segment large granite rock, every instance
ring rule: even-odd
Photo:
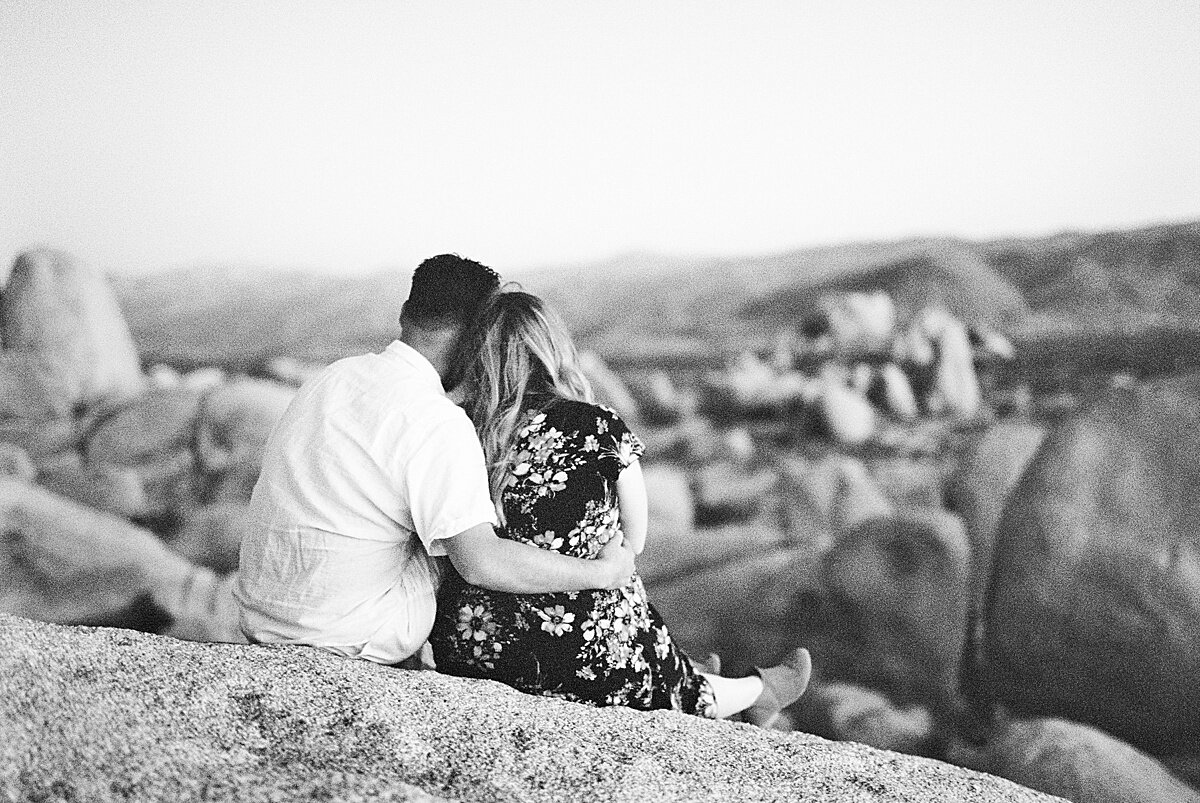
[[[249,499],[260,470],[266,443],[275,424],[289,405],[296,389],[279,382],[241,377],[216,386],[207,393],[200,410],[196,436],[196,452],[199,466],[206,478],[208,487],[203,493],[208,501],[232,501]]]
[[[211,569],[196,565],[169,548],[153,534],[121,518],[82,505],[22,479],[0,476],[0,597],[0,612],[46,621],[69,623],[120,623],[145,627],[168,627],[173,634],[201,641],[242,641],[228,579],[219,580]]]
[[[18,351],[0,352],[0,419],[19,419],[39,421],[71,417],[73,406],[79,395],[80,383],[62,361],[34,352]]]
[[[1064,720],[1035,718],[1002,721],[983,745],[954,745],[949,753],[956,763],[1009,778],[1019,783],[1067,798],[1075,803],[1200,803],[1200,792],[1189,786],[1157,760],[1097,729]]]
[[[143,515],[150,518],[175,519],[185,515],[188,509],[197,503],[201,485],[195,448],[201,408],[206,391],[181,385],[173,387],[152,387],[116,412],[102,420],[89,434],[84,445],[87,463],[121,466],[135,473],[142,484],[146,497],[146,510]]]
[[[745,672],[752,665],[768,666],[804,643],[804,625],[809,599],[804,590],[816,592],[818,580],[811,548],[790,546],[784,533],[761,527],[744,525],[697,531],[676,541],[676,550],[652,550],[649,546],[638,563],[652,602],[663,615],[673,636],[691,654],[700,658],[710,651],[719,653],[728,669]]]
[[[149,512],[150,504],[141,477],[133,469],[106,463],[86,465],[77,452],[62,452],[54,460],[40,464],[36,479],[38,485],[90,508],[115,514],[124,518],[143,516]]]
[[[937,711],[950,711],[957,696],[958,672],[966,636],[969,547],[959,518],[943,511],[911,510],[865,520],[839,536],[838,543],[823,556],[817,604],[807,610],[807,631],[799,635],[811,649],[816,664],[831,677],[851,680],[884,691],[899,701],[927,703]]]
[[[654,602],[683,648],[698,657],[715,650],[734,673],[775,662],[798,646],[810,647],[820,680],[851,680],[883,690],[902,701],[926,703],[941,712],[953,708],[967,625],[967,602],[970,549],[959,518],[943,510],[914,506],[896,509],[857,459],[841,458],[811,462],[791,461],[783,485],[795,498],[784,527],[766,522],[661,534],[653,530],[638,565]]]
[[[249,505],[241,502],[218,502],[193,508],[187,511],[179,530],[170,540],[171,547],[187,560],[221,574],[227,574],[237,569],[239,562],[240,546],[249,517]]]
[[[117,516],[100,512],[35,485],[9,477],[0,477],[0,529],[5,535],[0,544],[0,611],[47,621],[72,622],[104,620],[128,608],[141,596],[149,593],[154,583],[152,572],[167,576],[187,574],[187,567],[150,533]]]
[[[787,734],[667,712],[641,713],[622,708],[603,709],[522,694],[496,683],[455,678],[428,671],[404,671],[340,658],[306,648],[203,645],[115,629],[62,627],[0,615],[0,798],[108,800],[546,800],[655,800],[956,801],[1032,803],[1054,799],[999,778],[937,762],[796,733]]]
[[[169,387],[151,387],[145,392],[102,421],[88,435],[86,450],[89,461],[132,466],[153,462],[165,455],[191,449],[196,437],[201,406],[204,400],[205,391],[184,386]]]
[[[1065,717],[1094,725],[1155,753],[1192,749],[1200,738],[1200,374],[1151,385],[1113,389],[1051,433],[1013,491],[998,525],[992,578],[984,615],[983,665],[976,680],[983,691],[1024,712]]]
[[[988,429],[968,451],[947,490],[947,504],[962,517],[971,546],[970,595],[973,613],[981,608],[991,572],[996,531],[1009,495],[1041,445],[1045,435],[1044,429],[1037,425],[1018,422],[999,422]]]
[[[17,257],[8,280],[0,296],[0,338],[6,351],[24,352],[60,362],[78,384],[77,395],[69,400],[69,407],[79,406],[84,409],[111,409],[136,396],[145,386],[136,347],[114,295],[100,272],[63,251],[41,249],[26,252]]]
[[[839,741],[852,741],[878,748],[914,755],[931,755],[934,723],[927,708],[920,706],[899,707],[877,691],[853,684],[835,682],[813,684],[788,713],[795,729]]]

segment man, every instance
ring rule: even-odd
[[[455,255],[442,255],[425,260],[414,273],[411,292],[401,311],[401,336],[382,352],[339,360],[303,385],[270,436],[250,507],[250,524],[241,548],[240,567],[233,593],[241,609],[241,629],[252,642],[307,644],[383,664],[397,664],[421,649],[434,618],[437,571],[433,556],[446,555],[468,582],[501,591],[532,593],[620,587],[633,574],[633,552],[611,543],[596,561],[580,560],[495,536],[496,511],[489,495],[482,451],[468,417],[444,394],[443,381],[451,374],[460,337],[500,282],[492,269]]]

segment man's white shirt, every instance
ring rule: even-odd
[[[399,662],[420,648],[430,632],[435,612],[436,568],[431,556],[446,555],[445,540],[478,524],[496,522],[481,447],[467,415],[445,396],[437,371],[420,353],[397,340],[381,353],[347,358],[334,363],[303,386],[271,434],[252,499],[233,593],[241,606],[242,628],[249,638],[258,642],[312,644],[348,656],[389,664]]]

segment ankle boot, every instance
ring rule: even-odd
[[[762,679],[763,691],[756,702],[742,713],[742,720],[768,729],[777,718],[781,711],[801,697],[807,688],[812,672],[812,663],[810,653],[805,648],[797,648],[786,660],[775,666],[763,669],[755,666],[755,671]]]

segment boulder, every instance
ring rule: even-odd
[[[885,497],[897,508],[936,509],[943,507],[944,470],[936,460],[898,457],[882,457],[869,460],[867,464],[867,471]]]
[[[722,460],[704,465],[693,474],[693,485],[696,522],[702,526],[720,525],[752,519],[762,511],[768,499],[777,492],[777,477],[772,471],[765,469],[756,469],[728,460]]]
[[[933,721],[928,710],[920,706],[897,707],[883,694],[855,684],[834,682],[813,684],[789,712],[795,729],[838,741],[854,741],[877,748],[915,755],[927,755],[933,745]]]
[[[152,604],[180,628],[209,640],[241,640],[231,596],[215,594],[212,572],[195,566],[166,547],[154,534],[113,515],[90,509],[35,485],[0,476],[0,529],[5,535],[0,547],[0,611],[43,621],[72,623],[120,620],[124,616],[143,616],[145,605]]]
[[[974,323],[968,326],[968,334],[970,342],[977,355],[984,360],[997,360],[1010,361],[1015,359],[1016,355],[1015,348],[1010,338],[984,324]]]
[[[196,451],[200,468],[213,483],[207,497],[213,501],[248,500],[259,471],[266,442],[272,429],[294,396],[295,389],[279,382],[242,377],[232,380],[209,390],[200,409],[196,440]]]
[[[957,682],[967,623],[967,580],[969,549],[960,519],[944,511],[914,510],[863,520],[841,535],[823,558],[817,608],[807,616],[805,640],[823,677],[848,680],[880,690],[898,701],[928,704],[936,712],[949,710],[957,696]]]
[[[821,524],[826,530],[832,524],[835,504],[843,490],[843,465],[846,460],[854,459],[833,453],[811,458],[790,454],[783,454],[778,457],[778,470],[781,480],[780,498],[783,503],[782,523],[785,529],[815,522]]]
[[[1192,752],[1165,756],[1159,756],[1155,758],[1174,775],[1181,780],[1196,789],[1200,789],[1200,752]]]
[[[726,671],[736,674],[748,671],[752,665],[766,666],[780,660],[794,648],[805,644],[806,624],[814,596],[820,591],[812,549],[789,546],[783,533],[756,526],[737,526],[699,531],[686,541],[686,558],[678,558],[662,567],[648,560],[638,562],[648,587],[649,599],[662,614],[672,634],[687,653],[700,657],[714,651],[722,657]]]
[[[31,351],[0,351],[0,419],[19,419],[36,422],[68,419],[80,397],[81,386],[78,377],[71,373],[64,362],[54,357]]]
[[[865,396],[838,382],[827,377],[822,377],[822,385],[816,399],[816,407],[822,431],[836,443],[846,445],[858,445],[864,443],[875,433],[877,424],[876,413]]]
[[[700,574],[708,572],[727,563],[736,563],[746,558],[748,548],[763,551],[774,551],[787,542],[783,533],[754,525],[730,525],[721,527],[690,529],[670,527],[660,529],[653,526],[655,519],[651,512],[651,521],[644,552],[638,557],[637,564],[639,573],[650,587],[664,583],[691,582]]]
[[[869,398],[872,402],[886,410],[889,414],[902,421],[911,421],[917,418],[919,411],[917,399],[907,376],[895,362],[888,362],[881,367],[875,383],[872,387]]]
[[[96,511],[36,486],[8,478],[0,478],[0,528],[8,535],[0,547],[0,575],[7,581],[0,586],[0,611],[47,621],[68,622],[95,621],[130,607],[147,589],[140,551],[150,560],[169,557],[168,550],[151,534],[141,531],[122,519]]]
[[[708,413],[720,419],[740,420],[747,416],[776,416],[786,404],[802,396],[807,385],[804,377],[794,371],[781,375],[769,364],[750,351],[743,351],[722,373],[709,377],[710,386],[706,406]]]
[[[668,712],[645,713],[619,707],[601,708],[523,694],[495,682],[457,678],[430,671],[408,671],[347,659],[308,648],[197,644],[117,629],[53,626],[0,615],[0,797],[5,799],[152,800],[237,800],[552,801],[567,800],[746,801],[789,800],[888,803],[917,800],[1030,803],[1053,799],[1002,779],[925,758],[912,757],[798,733],[782,733]]]
[[[1067,417],[1051,431],[1012,492],[997,527],[993,575],[984,607],[982,664],[977,673],[982,694],[1007,703],[1022,713],[1065,717],[1096,726],[1153,753],[1193,749],[1200,740],[1200,683],[1190,681],[1200,677],[1200,378],[1199,374],[1136,387],[1110,389],[1084,410]]]
[[[181,528],[170,540],[171,547],[190,562],[209,568],[218,574],[228,574],[238,567],[240,547],[248,517],[248,505],[240,502],[217,502],[191,509],[186,512]]]
[[[834,503],[841,489],[841,456],[833,455],[809,459],[791,454],[782,454],[774,456],[774,468],[779,477],[778,491],[773,508],[774,526],[787,534],[789,543],[795,546],[806,545],[817,555],[833,542],[832,518]]]
[[[677,387],[669,374],[660,368],[646,374],[636,374],[632,377],[631,392],[645,422],[660,425],[672,424],[684,415],[694,413],[695,398],[688,392],[682,391]]]
[[[37,468],[28,454],[24,449],[14,444],[0,441],[0,477],[9,477],[32,482],[37,474]]]
[[[92,508],[108,512],[126,518],[144,516],[150,511],[150,503],[141,478],[136,471],[126,467],[110,464],[85,465],[81,460],[60,460],[41,468],[36,476],[38,484],[59,495]]]
[[[177,387],[181,384],[182,378],[181,374],[172,366],[160,363],[156,363],[148,367],[146,371],[147,379],[151,388],[170,388]]]
[[[6,351],[19,351],[62,362],[79,395],[70,401],[85,408],[112,409],[135,397],[145,386],[136,348],[116,299],[101,273],[62,251],[43,249],[26,252],[17,257],[0,298],[0,338]]]
[[[817,303],[824,316],[835,353],[845,356],[852,356],[883,351],[889,347],[894,333],[896,318],[895,308],[891,298],[885,291],[870,292],[853,292],[824,295]]]
[[[934,415],[942,414],[960,418],[971,418],[978,412],[981,402],[979,382],[974,366],[974,356],[966,328],[962,323],[944,310],[929,308],[920,313],[915,324],[932,340],[935,359],[935,370],[933,385],[926,399],[926,408]]]
[[[1036,453],[1045,436],[1045,429],[1034,424],[1004,421],[990,426],[966,453],[947,486],[947,506],[962,517],[971,546],[971,598],[973,611],[980,610],[991,573],[996,529],[1011,491]]]
[[[136,472],[147,496],[146,510],[142,515],[151,518],[177,519],[198,502],[202,490],[196,463],[195,446],[205,392],[185,385],[167,387],[153,386],[120,410],[102,420],[88,436],[84,449],[88,464],[121,466]]]
[[[851,366],[847,381],[848,386],[855,392],[861,395],[866,396],[870,390],[874,381],[876,374],[875,368],[871,364],[863,362],[857,362]]]
[[[206,391],[221,385],[227,381],[228,375],[224,369],[214,366],[206,366],[197,368],[182,375],[180,379],[180,384],[189,389],[200,391]]]
[[[188,565],[188,571],[181,579],[171,578],[170,582],[159,581],[152,590],[153,601],[166,612],[170,619],[164,633],[178,639],[209,643],[222,643],[245,644],[246,640],[240,629],[240,609],[232,594],[237,574],[229,574],[219,577],[206,567]]]
[[[133,466],[157,461],[161,457],[185,449],[192,449],[195,438],[205,391],[180,386],[166,387],[159,386],[151,388],[99,423],[89,435],[85,448],[89,462]]]
[[[297,388],[305,382],[314,377],[327,367],[326,363],[302,360],[287,356],[280,356],[270,361],[266,367],[266,372],[269,377],[280,382]]]
[[[922,318],[919,314],[907,327],[895,337],[892,346],[892,357],[896,362],[913,366],[932,366],[936,356],[933,338],[922,322]]]
[[[1200,803],[1200,793],[1177,778],[1155,759],[1097,729],[1060,719],[1015,719],[1002,722],[984,745],[976,746],[960,744],[952,747],[948,758],[955,763],[1005,777],[1017,783],[1079,803]]]
[[[146,492],[148,503],[144,518],[162,523],[154,529],[167,531],[174,528],[180,519],[191,508],[204,503],[206,489],[196,465],[196,456],[190,448],[185,448],[157,455],[132,467],[141,481]]]
[[[68,418],[45,420],[13,418],[0,420],[0,442],[10,443],[23,449],[36,462],[53,459],[56,455],[66,452],[71,452],[78,448],[86,434],[87,421],[79,421]]]
[[[883,492],[878,483],[862,462],[854,458],[838,458],[839,481],[830,510],[831,521],[836,532],[843,533],[866,521],[891,516],[896,508]]]

